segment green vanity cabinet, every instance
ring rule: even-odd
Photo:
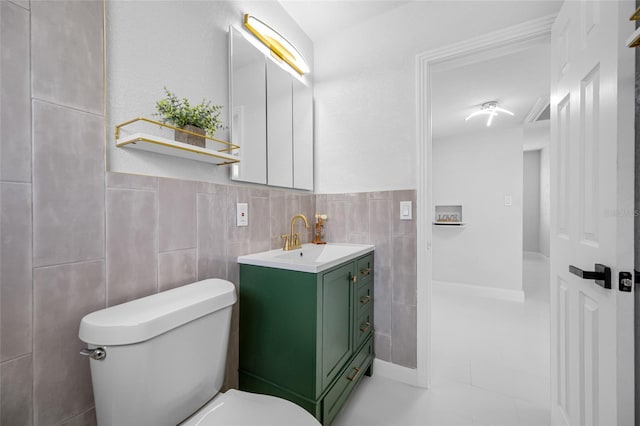
[[[241,390],[273,395],[287,399],[303,407],[325,425],[329,425],[365,372],[370,375],[373,358],[373,251],[357,258],[318,273],[309,273],[240,263],[240,362],[239,377]]]

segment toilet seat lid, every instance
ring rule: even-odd
[[[233,426],[249,426],[253,425],[278,426],[290,425],[295,426],[320,426],[319,422],[309,413],[302,408],[291,402],[283,399],[267,395],[255,394],[231,389],[225,393],[217,396],[202,408],[198,412],[180,426],[212,426],[216,425]]]

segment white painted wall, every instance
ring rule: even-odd
[[[557,11],[557,2],[451,1],[414,1],[377,16],[355,22],[345,31],[332,33],[314,43],[315,58],[316,152],[316,191],[323,193],[334,193],[416,188],[416,171],[417,163],[415,143],[416,128],[415,55],[451,43],[464,40]]]
[[[540,252],[540,215],[541,211],[540,206],[540,183],[541,179],[540,168],[540,150],[533,150],[523,152],[523,250],[529,252]]]
[[[463,221],[468,222],[465,228],[433,227],[433,280],[438,281],[522,291],[522,188],[523,170],[522,153],[523,133],[521,129],[497,130],[488,129],[483,133],[435,140],[433,146],[433,195],[435,204],[463,204]],[[504,198],[507,194],[512,197],[512,206],[506,207]]]
[[[154,117],[155,101],[165,96],[162,87],[166,86],[180,97],[186,97],[197,104],[204,98],[224,106],[223,121],[229,124],[228,49],[228,29],[230,25],[241,25],[243,13],[250,13],[270,24],[294,43],[313,69],[313,43],[276,1],[113,1],[109,0],[106,5],[107,33],[107,167],[112,171],[225,183],[229,182],[229,167],[218,167],[205,163],[115,147],[113,132],[115,124],[140,116]],[[215,136],[225,140],[229,139],[229,131],[220,131]]]

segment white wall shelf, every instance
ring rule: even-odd
[[[462,204],[456,204],[454,205],[435,205],[435,219],[433,223],[434,225],[453,226],[457,226],[464,225],[464,222],[462,220]]]
[[[434,222],[433,223],[434,226],[443,227],[457,228],[466,226],[466,222],[436,222],[438,221]]]
[[[120,136],[120,131],[126,126],[140,121],[149,123],[190,134],[190,132],[159,122],[145,118],[137,118],[118,125],[115,132],[116,138],[116,146],[137,149],[181,158],[205,162],[217,165],[226,165],[240,162],[238,157],[230,152],[240,149],[240,146],[224,141],[206,136],[205,138],[217,144],[221,144],[224,148],[218,150],[207,148],[203,148],[193,145],[176,141],[168,138],[141,132],[132,133],[125,136]]]

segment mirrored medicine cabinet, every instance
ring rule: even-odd
[[[231,176],[232,180],[282,187],[309,190],[313,190],[313,108],[312,89],[288,72],[282,66],[247,39],[250,35],[235,27],[231,27],[229,32],[230,72],[231,142],[240,146],[240,162],[232,165]]]

